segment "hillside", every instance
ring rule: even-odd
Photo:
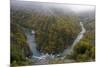
[[[33,66],[36,62],[34,61],[39,61],[39,59],[37,60],[36,58],[40,58],[43,57],[47,54],[48,55],[54,55],[56,56],[64,52],[64,50],[65,50],[72,46],[73,42],[75,41],[81,30],[81,27],[84,25],[86,32],[81,40],[79,38],[79,42],[78,45],[81,45],[81,41],[82,41],[82,45],[86,44],[86,51],[88,50],[87,45],[92,44],[94,45],[95,43],[95,21],[94,12],[90,11],[88,11],[81,13],[78,14],[76,13],[65,4],[53,3],[48,3],[25,1],[11,1],[11,37],[10,35],[11,41],[11,64],[14,65],[26,65],[33,64]],[[81,53],[78,54],[77,52],[77,46],[74,47],[76,48],[74,48],[76,52],[73,52],[70,56],[70,57],[65,55],[65,60],[72,59],[70,60],[77,61],[84,61],[84,58],[83,55],[85,55],[85,58],[86,60],[89,55],[88,56],[85,52],[81,55]],[[31,41],[31,44],[34,45],[34,42],[36,47],[34,47],[36,52],[39,52],[41,56],[36,56],[35,55],[33,50],[32,52],[32,45],[31,47],[29,41]],[[94,47],[93,45],[90,50],[89,48],[91,54],[93,54],[91,57],[94,59]],[[28,40],[27,34],[31,36],[34,36],[34,38],[30,38],[35,40],[32,40]],[[81,21],[83,25],[80,24],[80,20]],[[80,58],[82,58],[83,60],[80,60]],[[44,61],[44,59],[40,60],[42,61]],[[81,48],[81,46],[78,47],[78,48]],[[34,34],[32,33],[34,30]],[[79,49],[80,52],[82,51]],[[88,36],[92,35],[91,36],[91,37]],[[89,59],[90,61],[91,59],[91,58]],[[56,59],[52,60],[55,61],[55,60]],[[34,56],[36,57],[35,59]],[[50,60],[45,60],[48,61]],[[65,53],[67,53],[66,51]],[[61,62],[63,62],[62,60]],[[43,53],[43,56],[42,55]],[[52,61],[51,62],[52,64]]]

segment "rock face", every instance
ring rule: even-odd
[[[33,30],[32,29],[32,34],[35,35],[35,31]]]
[[[38,60],[34,63],[37,65],[42,65],[49,64],[49,60],[43,59],[39,59],[41,60]]]

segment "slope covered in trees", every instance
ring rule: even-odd
[[[11,64],[14,65],[22,65],[29,64],[33,64],[31,60],[25,58],[31,58],[32,54],[32,53],[26,41],[26,37],[23,31],[17,24],[18,23],[12,23],[11,21],[11,37],[10,35],[11,39]]]
[[[95,61],[95,10],[91,10],[93,11],[82,12],[84,13],[79,14],[80,18],[80,20],[84,22],[85,30],[86,28],[86,34],[85,32],[84,36],[80,42],[74,47],[74,51],[70,57],[72,58],[70,59],[73,59],[79,62],[86,61]]]
[[[16,2],[11,2],[11,37],[10,35],[11,41],[11,64],[14,65],[24,65],[33,64],[34,59],[30,58],[35,54],[32,54],[32,50],[31,52],[28,42],[27,44],[27,38],[25,34],[28,31],[25,31],[25,29],[29,31],[30,34],[34,29],[35,33],[36,49],[41,53],[47,54],[45,53],[52,54],[57,54],[61,53],[66,49],[71,46],[73,42],[77,36],[78,34],[81,30],[79,23],[80,21],[85,22],[83,23],[86,29],[86,33],[84,35],[83,39],[75,46],[74,51],[70,57],[67,57],[66,55],[65,59],[66,61],[66,58],[75,60],[76,61],[85,61],[90,60],[95,58],[94,53],[95,53],[94,49],[95,45],[95,27],[94,29],[95,18],[92,18],[95,16],[85,16],[89,14],[87,13],[83,13],[78,15],[76,14],[70,9],[66,6],[64,9],[65,5],[60,4],[59,3],[57,7],[57,5],[53,3],[53,4],[40,3],[36,2],[24,2],[20,1]],[[90,58],[88,57],[91,56]]]
[[[79,32],[81,30],[79,29],[80,27],[78,23],[79,23],[77,16],[76,17],[74,13],[72,13],[72,11],[68,9],[68,12],[66,8],[66,11],[67,12],[63,12],[64,8],[65,9],[64,7],[63,10],[59,10],[62,9],[57,7],[58,6],[54,6],[54,8],[50,5],[48,6],[44,5],[43,4],[41,9],[39,9],[42,3],[38,3],[37,2],[38,6],[33,3],[33,5],[31,4],[30,6],[28,1],[28,5],[29,5],[27,10],[27,6],[26,9],[25,10],[25,5],[26,7],[27,5],[26,1],[24,7],[22,6],[20,7],[23,9],[20,9],[19,5],[21,5],[20,3],[18,6],[12,6],[14,12],[12,13],[15,13],[16,17],[15,15],[15,21],[14,19],[15,23],[17,19],[18,22],[16,23],[18,23],[23,26],[23,27],[28,28],[35,30],[36,34],[35,36],[37,45],[37,49],[41,52],[45,53],[49,53],[56,54],[60,52],[64,51],[65,47],[66,48],[73,43],[73,41]],[[39,11],[39,10],[43,12],[36,12],[35,13],[34,9],[38,10]],[[47,13],[43,14],[44,12],[42,11],[47,11],[45,12]],[[27,13],[28,8],[29,10]],[[31,6],[36,6],[34,7],[33,7]],[[54,5],[56,4],[51,4]],[[38,8],[34,8],[36,7],[37,7]],[[45,6],[47,7],[44,7]],[[15,7],[17,8],[14,8]]]

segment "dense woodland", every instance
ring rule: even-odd
[[[80,28],[79,21],[80,23],[80,18],[78,16],[80,15],[76,15],[75,13],[68,9],[69,12],[65,14],[61,8],[57,9],[59,8],[54,7],[54,9],[52,6],[53,13],[46,14],[39,12],[34,11],[34,9],[26,9],[21,7],[11,6],[11,37],[10,35],[11,41],[11,65],[25,65],[34,64],[34,59],[32,59],[32,54],[33,56],[31,49],[30,51],[29,44],[27,42],[27,38],[25,34],[26,31],[23,29],[28,29],[29,31],[33,30],[35,31],[35,35],[37,50],[42,53],[56,54],[62,53],[64,50],[71,46],[73,42],[77,36],[81,29]],[[83,39],[75,46],[74,51],[71,55],[65,57],[65,60],[70,59],[72,59],[76,61],[90,61],[95,60],[95,25],[95,18],[84,19],[84,17],[80,16],[81,18],[84,23],[86,30],[87,30],[85,34],[84,35]],[[64,61],[59,62],[61,63]],[[39,7],[38,5],[37,9]],[[41,8],[40,11],[42,11]],[[58,62],[54,62],[57,63],[59,63]],[[35,6],[37,5],[32,5]],[[55,61],[54,59],[53,61]],[[52,63],[51,61],[50,63]],[[70,12],[72,13],[69,13]]]
[[[54,59],[49,62],[52,64],[59,63],[57,64],[62,63],[66,63],[73,62],[71,63],[76,62],[86,62],[95,61],[95,12],[91,11],[93,12],[83,12],[76,15],[79,16],[80,21],[84,22],[84,25],[86,29],[86,34],[85,32],[84,36],[76,46],[74,47],[73,52],[68,55],[67,54],[64,58],[63,56],[63,59],[59,58]]]
[[[32,54],[31,50],[30,50],[29,46],[26,41],[27,39],[21,26],[18,22],[19,22],[19,18],[18,20],[19,17],[17,17],[15,18],[16,15],[12,15],[12,12],[11,15],[11,19],[12,17],[11,22],[11,37],[10,35],[11,39],[11,61],[12,65],[23,65],[32,64],[32,61],[26,58],[31,58]],[[16,20],[17,18],[17,22]],[[20,21],[21,23],[21,20]]]
[[[84,25],[86,29],[86,34],[85,32],[84,36],[80,41],[74,48],[74,51],[70,57],[73,59],[75,59],[75,60],[80,62],[85,61],[94,61],[95,59],[95,11],[86,12],[88,11],[84,12],[80,14],[79,13],[80,20],[84,22]]]

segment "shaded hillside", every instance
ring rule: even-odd
[[[29,64],[33,64],[32,61],[29,61],[29,57],[30,59],[32,55],[32,53],[26,41],[26,37],[22,29],[23,28],[19,28],[21,27],[16,23],[12,23],[12,20],[11,23],[11,36],[10,34],[11,42],[11,65],[22,65]],[[27,59],[26,60],[26,58],[27,58]]]

